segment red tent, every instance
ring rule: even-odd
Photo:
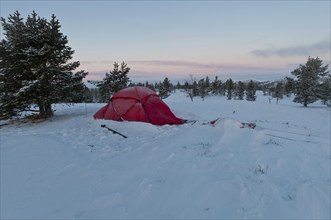
[[[104,119],[120,121],[136,121],[147,122],[155,125],[174,124],[181,124],[185,123],[185,120],[178,118],[174,115],[170,109],[161,99],[155,92],[148,88],[144,87],[136,86],[138,87],[131,87],[123,89],[119,91],[113,95],[110,102],[95,113],[94,116],[95,119]]]

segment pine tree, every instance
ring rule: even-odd
[[[206,76],[205,81],[205,82],[206,95],[208,95],[211,90],[210,80],[208,76]]]
[[[309,57],[305,65],[301,65],[290,73],[296,77],[295,82],[295,97],[293,101],[304,105],[305,108],[307,105],[314,102],[319,99],[320,94],[319,93],[319,89],[321,82],[325,76],[327,76],[329,72],[328,69],[328,65],[323,66],[322,61],[318,57],[314,59],[314,58]]]
[[[211,90],[214,95],[216,95],[220,94],[221,86],[221,81],[217,79],[219,78],[217,77],[216,75],[214,80],[211,84]]]
[[[199,95],[199,91],[198,84],[194,79],[194,81],[192,85],[192,97],[197,96]]]
[[[113,70],[108,73],[105,74],[105,76],[102,81],[97,86],[99,87],[100,91],[101,100],[104,102],[108,102],[113,94],[122,89],[127,87],[130,81],[128,74],[130,70],[130,69],[125,62],[121,62],[121,67],[118,66],[120,65],[116,62],[112,65],[114,66]]]
[[[179,81],[178,81],[176,85],[176,89],[182,89],[182,86]]]
[[[221,96],[225,96],[226,94],[226,83],[222,83],[221,79],[220,82],[220,88],[219,93]]]
[[[183,86],[183,87],[185,91],[191,90],[191,86],[192,87],[186,80]]]
[[[295,92],[294,91],[295,85],[293,84],[295,84],[293,79],[289,77],[286,77],[285,79],[284,92],[287,97],[290,97],[291,93]]]
[[[24,87],[24,83],[28,80],[26,74],[23,74],[25,70],[24,62],[23,64],[20,60],[27,60],[26,55],[22,51],[27,47],[28,43],[26,37],[25,37],[27,33],[25,24],[18,11],[8,17],[8,24],[5,19],[1,18],[2,25],[4,33],[3,33],[6,39],[3,39],[0,44],[0,114],[0,118],[7,118],[18,115],[21,112],[29,108],[30,104],[27,102],[22,100],[22,97],[17,95],[21,88]]]
[[[246,100],[249,101],[255,101],[256,99],[256,94],[255,96],[256,92],[255,84],[251,79],[247,85],[246,94]]]
[[[14,116],[25,110],[31,110],[32,104],[38,107],[38,112],[41,117],[48,117],[53,115],[52,104],[60,102],[76,102],[82,100],[84,95],[85,87],[81,80],[88,74],[82,70],[76,73],[71,72],[81,65],[78,61],[70,63],[74,52],[68,45],[67,37],[60,32],[60,24],[57,18],[53,14],[50,21],[39,17],[34,11],[24,22],[17,10],[14,14],[9,16],[8,22],[2,17],[2,25],[6,39],[2,40],[0,47],[0,67],[1,71],[0,78],[0,84],[6,86],[0,86],[0,93],[5,94],[0,98],[2,116],[7,117]]]
[[[322,103],[328,106],[331,106],[331,75],[327,75],[323,80],[319,87],[319,91],[318,96],[320,100],[321,98]]]
[[[171,84],[168,78],[166,76],[165,78],[161,84],[160,85],[159,92],[159,96],[163,99],[164,99],[170,96],[171,90]]]
[[[245,89],[245,84],[241,81],[239,81],[237,87],[237,96],[239,100],[243,100],[244,99]]]
[[[227,99],[230,100],[232,99],[233,92],[234,86],[234,84],[231,78],[229,79],[225,82],[227,93]]]
[[[198,83],[198,88],[199,94],[202,99],[204,99],[205,95],[206,96],[208,92],[207,81],[204,80],[206,79],[200,79]]]
[[[277,83],[274,90],[273,97],[276,98],[276,103],[278,104],[280,98],[281,100],[283,97],[283,92],[284,94],[283,89],[284,91],[283,86],[283,85],[280,81],[279,83]]]

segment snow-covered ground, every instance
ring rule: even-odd
[[[187,119],[198,119],[198,123],[175,126],[155,126],[146,123],[93,120],[92,115],[105,104],[78,104],[73,106],[57,105],[54,117],[44,122],[36,123],[11,124],[1,127],[1,219],[47,219],[64,218],[68,219],[127,218],[168,218],[194,218],[203,219],[212,218],[289,219],[330,219],[330,109],[317,103],[305,108],[287,98],[276,104],[274,99],[270,105],[267,97],[260,94],[256,102],[240,101],[235,100],[229,101],[222,97],[195,98],[193,102],[181,92],[177,92],[165,100],[177,116]],[[128,136],[127,140],[100,127],[102,123]],[[253,122],[257,124],[256,129],[240,128],[240,122]],[[202,123],[217,118],[221,118],[215,127]]]

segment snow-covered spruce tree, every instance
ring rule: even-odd
[[[199,80],[198,83],[198,89],[200,97],[203,99],[207,96],[208,92],[207,81],[203,78]]]
[[[99,88],[101,99],[104,102],[108,102],[113,94],[122,89],[127,87],[130,82],[130,80],[128,76],[130,69],[125,62],[121,62],[121,68],[117,62],[114,62],[113,66],[114,66],[113,70],[108,73],[105,74],[105,78],[97,85]]]
[[[245,84],[241,81],[240,80],[237,84],[236,93],[236,95],[239,100],[243,100],[244,99],[245,89]]]
[[[290,96],[294,91],[294,83],[295,85],[293,78],[287,77],[285,77],[285,79],[284,92],[287,97],[291,97]]]
[[[318,58],[313,58],[309,57],[305,65],[299,64],[301,65],[290,73],[296,78],[294,80],[295,84],[295,97],[293,101],[304,105],[305,108],[307,105],[314,102],[318,100],[320,95],[320,85],[322,84],[323,80],[329,73],[328,69],[328,65],[323,66],[322,61]]]
[[[249,101],[255,101],[256,99],[256,87],[254,82],[252,81],[254,80],[250,80],[248,84],[247,83],[246,94],[246,100]]]
[[[15,12],[14,15],[10,15],[8,19],[8,24],[3,17],[1,19],[4,35],[6,37],[6,41],[4,38],[0,43],[0,119],[4,118],[8,118],[15,116],[29,107],[29,103],[25,102],[20,95],[19,91],[23,92],[24,84],[27,80],[27,77],[24,73],[26,70],[23,62],[20,62],[20,60],[26,60],[26,54],[23,53],[23,50],[27,47],[28,43],[25,36],[26,34],[26,28],[23,20],[18,12]]]
[[[276,104],[278,104],[279,100],[279,99],[283,99],[284,91],[283,87],[283,83],[282,82],[278,82],[275,87],[274,91],[272,95],[273,98],[276,98]]]
[[[318,96],[320,100],[321,98],[322,103],[328,106],[331,106],[331,75],[327,75],[323,80],[319,87],[319,91]]]
[[[219,81],[217,76],[215,76],[215,78],[213,82],[211,84],[211,88],[212,94],[217,95],[220,93],[221,83],[220,79]]]
[[[34,11],[24,22],[17,10],[14,14],[9,16],[8,22],[3,18],[1,18],[5,39],[1,41],[0,48],[0,84],[1,94],[3,94],[0,101],[1,115],[6,118],[17,115],[23,111],[37,111],[41,117],[48,117],[53,115],[52,104],[62,102],[76,102],[81,100],[84,93],[85,87],[81,80],[88,74],[82,70],[76,73],[71,72],[81,65],[78,61],[70,63],[74,52],[68,45],[67,37],[60,32],[60,23],[53,14],[50,21],[39,17]],[[31,108],[34,104],[37,108],[37,110]]]
[[[225,82],[227,93],[227,99],[230,100],[232,99],[233,92],[234,86],[234,84],[231,78],[229,79]]]
[[[207,96],[211,91],[211,85],[210,80],[208,76],[206,76],[205,80],[206,94]]]
[[[159,90],[159,96],[163,99],[164,99],[170,96],[171,90],[171,84],[168,78],[166,76],[162,83],[160,83]]]
[[[198,87],[198,83],[194,80],[192,86],[192,97],[198,96],[200,92]]]

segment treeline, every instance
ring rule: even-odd
[[[171,95],[171,94],[177,90],[181,90],[186,92],[190,98],[197,97],[205,98],[207,96],[213,95],[226,96],[229,100],[233,99],[255,101],[256,97],[255,92],[261,88],[261,83],[251,80],[248,82],[241,82],[243,81],[234,82],[231,78],[225,81],[219,80],[217,76],[211,83],[209,77],[203,78],[197,81],[188,82],[182,83],[178,82],[174,85],[167,77],[162,81],[151,83],[147,81],[143,83],[142,82],[136,83],[129,82],[126,87],[133,86],[142,86],[147,87],[158,93],[159,96],[164,99]],[[91,88],[86,91],[87,93],[86,98],[87,96],[86,102],[105,102],[109,101],[110,97],[114,92],[108,91],[108,96],[105,96],[102,87],[97,85],[103,85],[103,81],[97,82],[88,81],[98,87],[94,88]]]
[[[195,97],[199,97],[203,99],[207,96],[223,96],[230,100],[242,100],[255,101],[257,97],[256,96],[256,91],[262,91],[264,95],[268,95],[277,99],[281,99],[285,96],[290,96],[294,90],[294,86],[292,81],[282,80],[270,82],[268,81],[262,82],[250,80],[248,81],[234,81],[230,78],[224,81],[219,80],[217,76],[211,81],[208,76],[197,80],[187,81],[183,83],[178,82],[173,84],[167,77],[162,81],[151,83],[147,81],[144,83],[141,82],[137,83],[128,83],[128,86],[142,86],[147,87],[158,93],[161,98],[166,98],[177,90],[185,91],[192,100]],[[110,100],[110,95],[107,97],[104,96],[98,87],[87,89],[85,97],[86,97],[85,102],[106,102]],[[88,81],[97,86],[100,82],[94,82]],[[107,93],[111,95],[111,92]]]
[[[309,104],[319,100],[326,105],[331,106],[331,77],[328,70],[328,65],[323,66],[322,61],[318,58],[313,58],[309,57],[305,65],[301,65],[290,73],[295,77],[287,77],[281,80],[260,82],[251,80],[243,81],[234,81],[230,78],[223,81],[216,76],[212,81],[208,76],[197,80],[192,77],[187,81],[183,83],[178,82],[174,85],[166,76],[163,81],[152,83],[148,82],[140,83],[132,83],[128,76],[130,68],[123,61],[120,70],[118,64],[114,62],[114,70],[109,72],[101,82],[90,82],[98,87],[86,90],[85,99],[86,102],[108,102],[113,94],[122,88],[130,86],[145,86],[157,92],[161,98],[166,98],[176,90],[180,90],[185,91],[192,101],[195,97],[199,97],[203,99],[207,96],[223,96],[230,100],[240,100],[255,101],[257,97],[255,92],[261,91],[266,95],[276,99],[276,103],[285,96],[290,97],[291,95],[295,96],[293,101],[303,104],[305,107]]]

